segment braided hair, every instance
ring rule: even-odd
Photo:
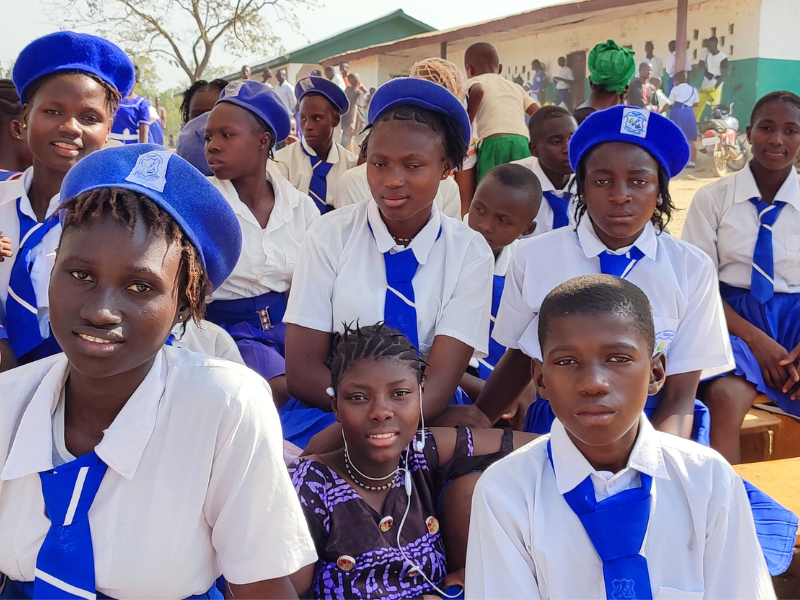
[[[354,326],[345,324],[345,331],[341,334],[337,335],[334,341],[334,350],[331,365],[331,383],[334,390],[338,390],[339,381],[358,361],[368,359],[374,360],[387,358],[391,358],[407,364],[416,373],[419,384],[423,381],[425,363],[420,357],[417,350],[404,335],[386,325],[384,321],[378,324],[362,327],[357,322]]]
[[[12,80],[8,79],[0,79],[0,121],[12,120],[22,114],[23,109],[15,86]]]
[[[220,94],[230,82],[222,79],[215,79],[211,81],[199,80],[195,82],[187,89],[183,93],[183,98],[180,107],[180,111],[183,123],[189,122],[190,108],[190,104],[193,96],[202,89],[207,88],[216,89]]]
[[[206,298],[210,293],[212,287],[198,251],[171,215],[149,198],[141,194],[121,188],[100,188],[85,192],[68,200],[61,206],[63,233],[70,227],[79,227],[93,218],[109,214],[121,225],[127,227],[133,234],[137,221],[141,218],[149,231],[160,237],[163,236],[169,244],[176,243],[181,251],[179,270],[179,285],[189,304],[191,317],[198,323],[204,317]],[[185,330],[186,321],[182,324]]]

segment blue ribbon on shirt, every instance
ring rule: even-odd
[[[644,257],[644,253],[634,245],[626,254],[615,254],[607,250],[597,255],[600,261],[601,271],[602,274],[607,274],[622,278],[625,278],[640,259]]]
[[[478,370],[480,379],[487,380],[499,360],[505,352],[506,348],[492,337],[493,329],[495,325],[496,318],[505,284],[505,275],[493,275],[493,286],[489,338],[489,352],[487,357],[478,359]]]
[[[648,527],[650,514],[652,477],[640,472],[641,487],[625,490],[598,503],[590,475],[577,486],[562,496],[579,519],[602,561],[607,600],[629,599],[652,600],[652,592],[647,561],[640,553]],[[548,440],[547,448],[551,466],[555,472],[552,456],[551,441]]]
[[[561,194],[551,191],[543,191],[543,196],[550,206],[553,213],[553,219],[552,228],[555,230],[569,225],[569,221],[568,210],[570,202],[572,198],[572,194],[567,192]]]
[[[310,153],[301,142],[300,144],[302,151],[309,157],[312,169],[312,174],[309,186],[309,194],[314,201],[321,213],[324,214],[329,210],[326,203],[327,193],[327,176],[334,164],[322,160],[317,156]]]

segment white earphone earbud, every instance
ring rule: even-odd
[[[332,398],[335,397],[335,390],[331,387],[330,386],[325,389],[327,395]]]
[[[418,438],[415,436],[413,443],[413,447],[416,452],[423,452],[425,445],[425,436],[424,429],[425,429],[423,408],[422,395],[422,386],[421,383],[419,387],[420,409],[421,427]]]

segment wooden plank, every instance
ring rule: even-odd
[[[796,514],[800,514],[800,457],[737,465],[733,466],[734,470],[742,477],[769,495],[782,505]],[[800,538],[795,545],[800,547]]]
[[[751,408],[746,415],[740,430],[740,436],[751,434],[761,433],[780,428],[783,424],[780,418],[774,414],[755,408]]]

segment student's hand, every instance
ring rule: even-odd
[[[488,417],[475,405],[465,405],[463,406],[449,406],[445,410],[429,423],[430,426],[443,427],[451,427],[462,426],[472,428],[491,428],[492,424]]]
[[[0,231],[0,262],[2,262],[7,258],[13,257],[12,256],[11,240],[8,237],[2,236],[2,231]]]
[[[785,367],[788,373],[788,377],[784,383],[782,390],[785,393],[789,393],[793,388],[794,390],[791,396],[792,401],[800,399],[800,375],[798,372],[798,359],[800,359],[800,343],[788,354],[789,355],[778,363]]]
[[[0,373],[16,367],[17,363],[16,357],[11,349],[8,339],[0,339]]]
[[[788,370],[781,362],[788,358],[788,351],[780,344],[763,332],[759,331],[760,332],[747,342],[759,365],[766,385],[774,389],[782,389],[784,384],[789,376]]]

